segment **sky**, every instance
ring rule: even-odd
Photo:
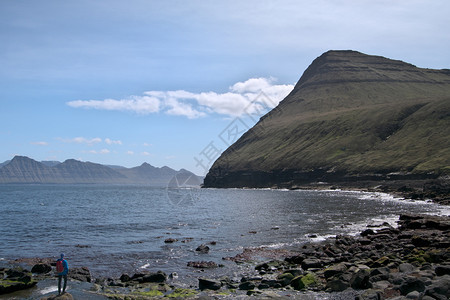
[[[314,59],[329,50],[353,50],[405,61],[420,67],[439,69],[450,68],[450,1],[382,0],[255,1],[113,0],[0,0],[0,163],[22,154],[39,161],[75,159],[103,164],[133,167],[146,162],[157,167],[168,166],[177,170],[183,168],[203,176],[217,157],[289,93],[304,71]]]

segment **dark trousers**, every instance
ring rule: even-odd
[[[58,275],[58,293],[61,294],[61,284],[62,278],[64,278],[63,293],[65,292],[67,284],[67,275]]]

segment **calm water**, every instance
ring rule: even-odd
[[[0,257],[3,261],[23,257],[56,257],[61,252],[65,252],[71,266],[88,266],[94,276],[119,276],[125,272],[131,273],[144,269],[155,271],[162,270],[168,273],[176,271],[185,280],[194,282],[199,272],[185,266],[190,260],[205,260],[225,264],[224,268],[209,271],[211,276],[228,272],[236,266],[233,262],[222,261],[222,257],[234,256],[246,247],[296,247],[310,240],[309,235],[316,234],[316,240],[340,233],[355,233],[361,231],[367,223],[395,222],[399,213],[410,212],[423,212],[433,214],[450,214],[448,209],[431,203],[400,201],[386,195],[357,192],[327,191],[302,191],[218,189],[179,189],[151,188],[138,186],[62,185],[0,185],[1,228],[0,241]],[[217,242],[208,254],[198,254],[195,250],[201,243]],[[179,239],[174,244],[163,243],[166,238]]]

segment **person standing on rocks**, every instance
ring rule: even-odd
[[[63,278],[64,280],[63,288],[63,292],[64,294],[66,289],[67,283],[67,276],[69,269],[68,263],[66,259],[64,259],[64,253],[61,253],[60,257],[61,258],[57,260],[56,269],[57,269],[58,283],[58,294],[61,294],[61,283]]]

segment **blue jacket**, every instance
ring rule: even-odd
[[[62,260],[64,269],[63,270],[60,274],[59,272],[58,275],[67,275],[69,270],[68,262],[64,259],[59,259],[57,260],[60,261]]]

